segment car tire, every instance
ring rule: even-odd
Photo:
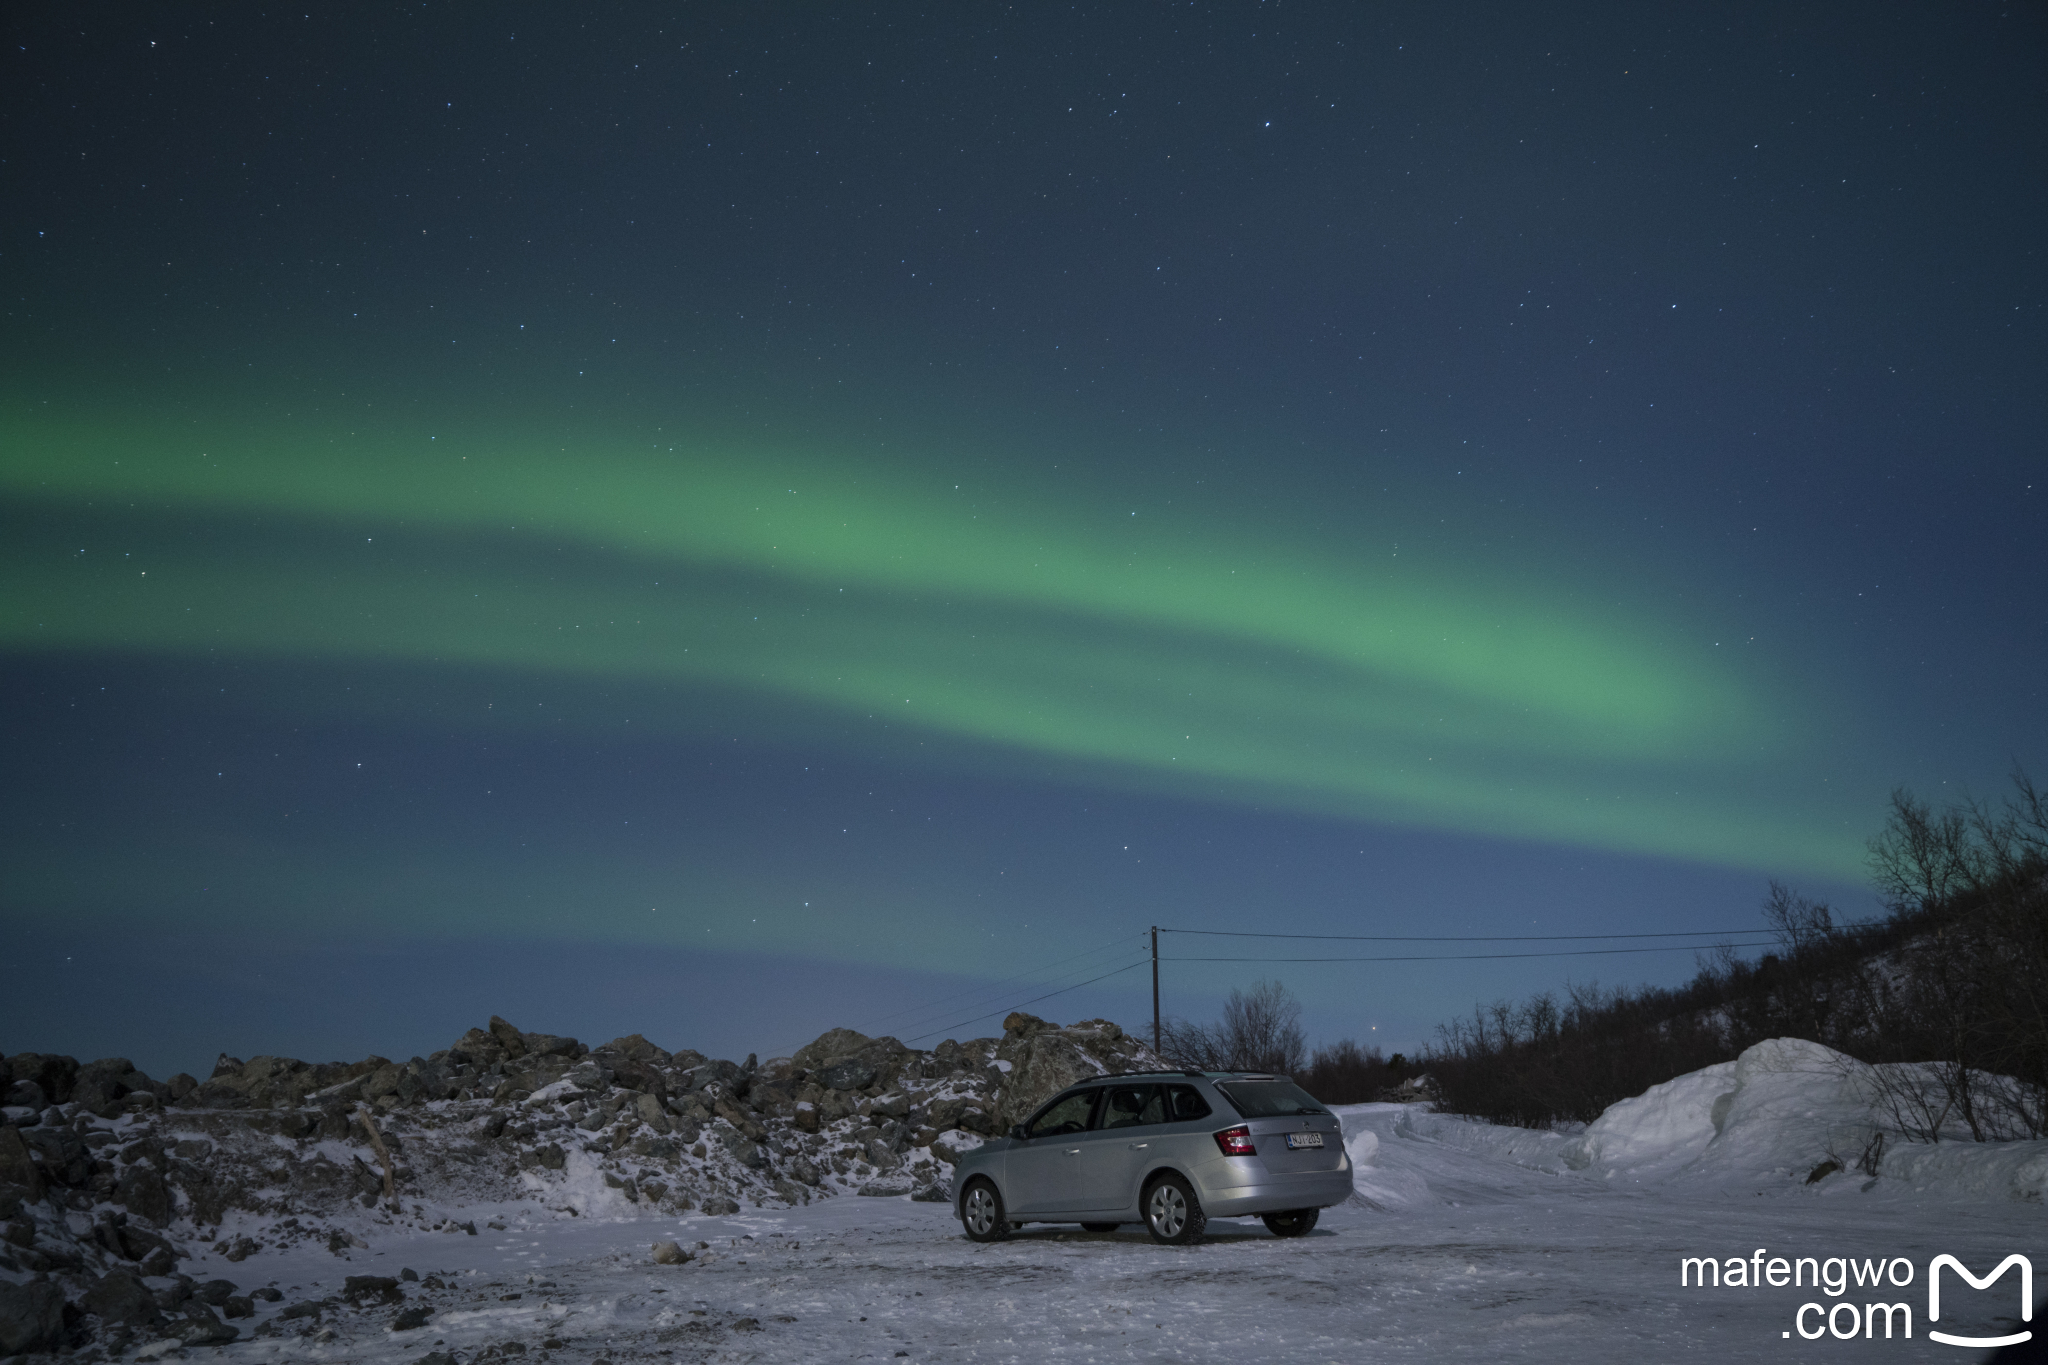
[[[1096,1233],[1114,1232],[1121,1225],[1114,1222],[1084,1222],[1080,1225],[1084,1231]]]
[[[1319,1218],[1319,1209],[1312,1208],[1265,1214],[1261,1219],[1269,1231],[1276,1237],[1291,1238],[1304,1236],[1315,1227]]]
[[[1146,1228],[1155,1241],[1167,1245],[1189,1245],[1199,1240],[1206,1229],[1206,1216],[1192,1188],[1186,1180],[1177,1174],[1167,1173],[1159,1177],[1147,1188],[1143,1202]]]
[[[1003,1240],[1009,1234],[1010,1225],[1002,1198],[992,1181],[984,1177],[973,1180],[964,1192],[960,1206],[960,1215],[966,1235],[972,1240],[985,1243]]]

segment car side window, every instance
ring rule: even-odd
[[[1212,1108],[1195,1087],[1184,1085],[1175,1085],[1167,1088],[1167,1121],[1176,1122],[1199,1120],[1211,1116]]]
[[[1057,1136],[1082,1132],[1088,1127],[1099,1089],[1091,1089],[1075,1093],[1059,1100],[1032,1121],[1027,1131],[1030,1138]]]
[[[1112,1087],[1107,1090],[1099,1122],[1103,1130],[1156,1124],[1164,1121],[1165,1109],[1160,1087],[1153,1085]]]

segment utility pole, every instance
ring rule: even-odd
[[[1150,932],[1152,985],[1154,1028],[1154,1053],[1160,1052],[1162,1047],[1162,1037],[1160,1007],[1159,979],[1158,932],[1157,926],[1152,926]]]

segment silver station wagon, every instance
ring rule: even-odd
[[[995,1242],[1026,1222],[1076,1222],[1095,1232],[1142,1220],[1155,1241],[1174,1245],[1196,1241],[1211,1217],[1260,1216],[1274,1235],[1294,1238],[1314,1228],[1320,1210],[1350,1196],[1354,1180],[1337,1117],[1287,1078],[1255,1073],[1201,1073],[1189,1071],[1107,1076],[1076,1084],[1051,1098],[1024,1122],[962,1157],[955,1172],[955,1205],[969,1238]]]

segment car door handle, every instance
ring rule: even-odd
[[[1149,1143],[1145,1142],[1136,1142],[1129,1144],[1130,1149],[1135,1150],[1142,1150],[1149,1148]]]
[[[1078,1147],[1065,1149],[1065,1155],[1079,1155],[1082,1149]]]

